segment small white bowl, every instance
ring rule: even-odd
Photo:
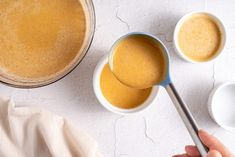
[[[100,79],[101,73],[104,67],[108,62],[108,55],[103,56],[96,66],[93,76],[93,89],[96,96],[101,105],[107,110],[117,114],[126,115],[139,112],[142,111],[152,104],[156,97],[158,92],[158,87],[156,86],[154,86],[150,94],[150,95],[145,102],[138,106],[134,108],[128,109],[119,108],[115,106],[108,102],[108,100],[103,96],[100,85]]]
[[[223,128],[229,131],[235,132],[235,82],[229,82],[231,83],[226,83],[222,84],[214,89],[213,90],[210,95],[208,101],[208,108],[210,115],[215,122]]]
[[[225,46],[226,40],[226,30],[224,25],[220,19],[214,15],[210,13],[206,12],[192,12],[185,15],[180,19],[176,25],[174,30],[173,41],[174,48],[176,53],[183,59],[188,62],[193,63],[202,63],[209,62],[217,58],[222,52]],[[193,16],[198,14],[203,14],[208,16],[212,18],[217,25],[218,26],[221,33],[221,44],[217,52],[210,60],[204,61],[197,61],[190,58],[185,55],[181,50],[178,43],[178,35],[181,27],[184,22]]]

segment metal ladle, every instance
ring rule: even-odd
[[[149,35],[144,33],[140,33],[134,32],[136,33],[131,33],[124,36],[117,40],[112,47],[109,57],[109,64],[112,71],[112,65],[114,58],[114,50],[118,43],[124,39],[130,36],[136,35],[146,37],[151,39],[158,43],[161,49],[164,56],[166,62],[165,71],[165,75],[161,82],[155,85],[159,85],[164,87],[168,93],[174,105],[185,125],[192,138],[200,153],[202,157],[205,157],[208,151],[208,149],[201,141],[199,137],[198,132],[199,131],[198,126],[190,111],[187,106],[181,98],[178,93],[171,80],[171,78],[169,72],[170,61],[169,54],[166,48],[162,42],[157,38],[151,35]]]

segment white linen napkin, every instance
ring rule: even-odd
[[[0,157],[101,157],[101,154],[99,153],[97,143],[90,137],[85,133],[71,125],[67,120],[43,109],[38,108],[34,107],[15,107],[14,102],[6,98],[0,97]]]

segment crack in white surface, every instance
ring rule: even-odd
[[[148,134],[148,129],[147,120],[144,116],[143,118],[144,120],[145,134],[145,138],[152,142],[154,145],[155,143],[155,142],[153,138]]]
[[[213,66],[212,73],[213,71],[212,78],[212,82],[213,80],[212,87],[212,91],[214,89],[215,83],[215,62],[213,62]]]
[[[122,116],[118,117],[116,120],[115,118],[114,125],[114,157],[118,156],[117,155],[117,124],[120,119],[124,118],[124,116]]]
[[[172,39],[168,40],[167,36],[165,34],[165,38],[166,42],[170,42],[170,43],[174,41]]]
[[[117,0],[117,3],[115,16],[120,22],[126,25],[128,31],[130,31],[130,25],[124,20],[119,16],[119,0]]]
[[[167,35],[163,33],[158,33],[155,35],[159,36],[163,36],[163,37],[165,41],[170,43],[174,41],[171,39],[172,40],[168,40]]]

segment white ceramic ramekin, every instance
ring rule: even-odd
[[[139,111],[143,111],[145,109],[153,103],[157,95],[158,91],[158,87],[156,86],[154,86],[149,96],[146,101],[137,107],[130,109],[125,109],[116,107],[107,101],[107,99],[103,96],[100,85],[100,79],[101,73],[104,67],[108,62],[108,55],[105,55],[98,63],[95,69],[93,76],[93,86],[94,92],[98,100],[103,107],[109,111],[110,111],[117,114],[126,115],[139,112]]]
[[[217,58],[222,52],[225,46],[226,40],[226,30],[224,25],[220,19],[214,15],[210,13],[206,12],[192,12],[185,15],[180,19],[176,25],[174,30],[173,41],[174,48],[176,53],[183,59],[188,62],[193,63],[202,63],[209,62]],[[180,29],[182,25],[186,20],[190,18],[194,15],[198,15],[196,14],[203,14],[208,16],[211,17],[218,26],[221,33],[221,44],[216,54],[210,59],[206,61],[198,61],[191,59],[184,54],[181,50],[178,43],[178,36]]]
[[[222,84],[214,89],[213,90],[210,95],[208,101],[208,108],[210,115],[215,122],[223,128],[229,131],[235,132],[235,82],[228,82],[230,83],[226,83]]]

